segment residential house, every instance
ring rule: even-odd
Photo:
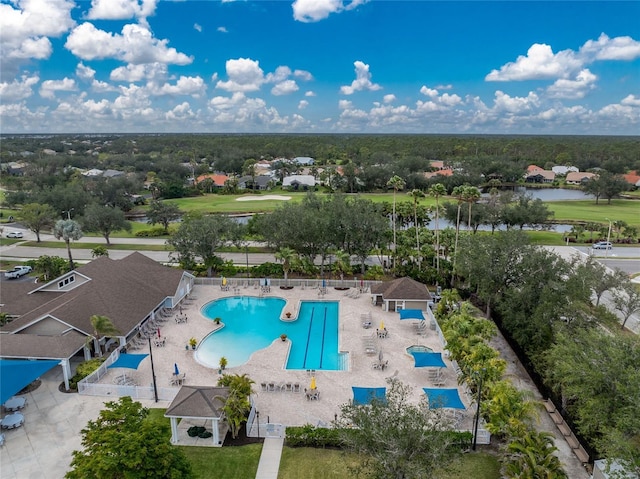
[[[580,170],[576,167],[572,166],[565,166],[559,165],[561,166],[554,166],[552,167],[552,171],[557,175],[566,175],[570,172],[577,172]]]
[[[251,189],[263,191],[271,189],[273,181],[272,177],[267,175],[258,175],[254,177],[250,176],[244,176],[238,179],[238,189]]]
[[[292,175],[284,177],[282,185],[284,188],[288,188],[294,190],[306,190],[315,187],[317,183],[316,179],[311,175]]]
[[[552,171],[546,170],[534,170],[536,171],[528,172],[525,176],[525,182],[530,183],[552,183],[555,179],[556,174]]]
[[[543,171],[544,169],[536,165],[532,164],[527,167],[527,174],[532,173],[538,172],[539,171]]]
[[[297,164],[303,166],[310,166],[314,165],[314,159],[309,157],[296,157],[292,160],[294,164]]]
[[[627,174],[623,175],[623,177],[627,183],[638,188],[640,188],[640,176],[637,171],[632,171]]]
[[[223,188],[226,184],[226,182],[231,178],[225,174],[216,173],[212,174],[207,174],[201,175],[196,178],[196,184],[200,183],[206,179],[211,179],[215,188]]]
[[[94,332],[89,318],[94,314],[108,317],[120,333],[116,338],[102,338],[103,347],[107,350],[124,346],[139,334],[140,330],[164,308],[174,308],[193,288],[194,276],[181,270],[164,266],[140,253],[135,252],[120,260],[101,257],[46,283],[4,282],[0,292],[1,310],[14,319],[0,328],[0,359],[40,359],[59,360],[62,367],[66,386],[71,375],[69,360],[78,354],[88,360],[91,354],[86,342]],[[93,348],[97,349],[98,343],[93,340]]]
[[[581,185],[590,180],[596,176],[596,174],[588,172],[569,172],[566,176],[565,183],[572,185]]]

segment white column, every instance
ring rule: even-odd
[[[63,374],[65,386],[65,388],[68,392],[69,388],[70,390],[69,379],[71,375],[69,361],[65,359],[60,362],[60,366],[62,367]]]
[[[218,446],[219,438],[218,419],[216,418],[212,418],[212,434],[213,444],[214,446]]]
[[[177,418],[173,417],[170,418],[172,436],[171,439],[171,443],[175,444],[178,443],[178,425]]]

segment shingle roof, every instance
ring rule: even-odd
[[[2,290],[3,311],[21,316],[0,328],[3,333],[17,333],[49,315],[79,333],[90,334],[92,330],[90,320],[91,315],[103,315],[108,317],[123,336],[129,333],[152,311],[169,297],[176,295],[180,283],[185,272],[164,266],[140,253],[136,252],[120,260],[114,260],[107,257],[102,257],[80,267],[75,271],[91,279],[70,290],[58,292],[36,291],[41,285],[30,284],[30,289],[24,288],[21,295],[13,296],[13,292],[18,292],[20,288],[16,287],[4,298],[8,291]],[[2,337],[2,348],[0,356],[4,356],[9,351],[17,351],[20,344],[25,348],[23,352],[30,357],[40,357],[39,354],[47,354],[49,346],[41,348],[37,342],[31,342],[19,336],[34,336],[27,334],[7,334]],[[64,351],[72,349],[77,342],[67,345],[60,335],[44,336],[60,342]],[[31,346],[39,346],[33,350]],[[82,347],[84,340],[79,343]]]
[[[408,277],[404,277],[395,280],[371,286],[371,293],[373,294],[382,295],[384,300],[431,300],[432,296],[425,285]]]
[[[62,336],[44,336],[32,334],[0,334],[0,347],[2,358],[19,359],[66,359],[72,356],[86,344],[86,336],[76,332],[70,332]]]
[[[165,412],[165,417],[196,418],[220,418],[222,415],[222,410],[229,395],[229,387],[189,386],[182,386],[178,393]]]

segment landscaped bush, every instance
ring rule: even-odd
[[[287,427],[286,432],[286,437],[285,442],[287,446],[292,447],[339,448],[343,447],[343,443],[339,429],[315,427],[311,425],[306,425],[301,427]]]
[[[269,262],[267,262],[260,265],[251,268],[251,277],[284,277],[282,266],[283,265]]]
[[[160,227],[155,227],[148,229],[142,230],[135,233],[136,238],[137,237],[160,237],[166,235],[165,231],[163,227],[159,226]]]
[[[97,370],[104,360],[104,358],[94,358],[87,361],[81,363],[77,366],[75,375],[69,380],[69,387],[72,389],[77,389],[77,383],[89,375],[96,370]]]

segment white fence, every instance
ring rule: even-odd
[[[107,373],[108,366],[112,364],[119,358],[120,354],[118,350],[111,353],[100,366],[97,370],[92,373],[78,382],[78,393],[82,395],[95,396],[116,397],[130,396],[134,399],[144,399],[155,400],[155,395],[152,383],[148,386],[126,385],[121,385],[100,383],[100,379],[104,377]],[[157,388],[158,400],[168,401],[172,401],[178,393],[179,388]]]
[[[251,410],[246,423],[246,432],[248,437],[263,437],[284,438],[286,427],[281,424],[268,422],[269,418],[267,415],[267,422],[260,423],[259,412],[257,411],[252,397],[250,398],[251,406]]]
[[[268,278],[269,285],[273,287],[287,286],[292,287],[297,287],[305,289],[317,289],[322,287],[333,288],[361,288],[369,292],[372,285],[383,283],[379,281],[361,280],[356,278],[340,280],[341,279],[318,279],[290,278],[286,281],[280,278]],[[226,286],[231,288],[256,289],[260,289],[265,278],[248,278],[237,277],[233,278],[226,278]],[[196,277],[193,283],[197,285],[222,286],[222,277]]]

